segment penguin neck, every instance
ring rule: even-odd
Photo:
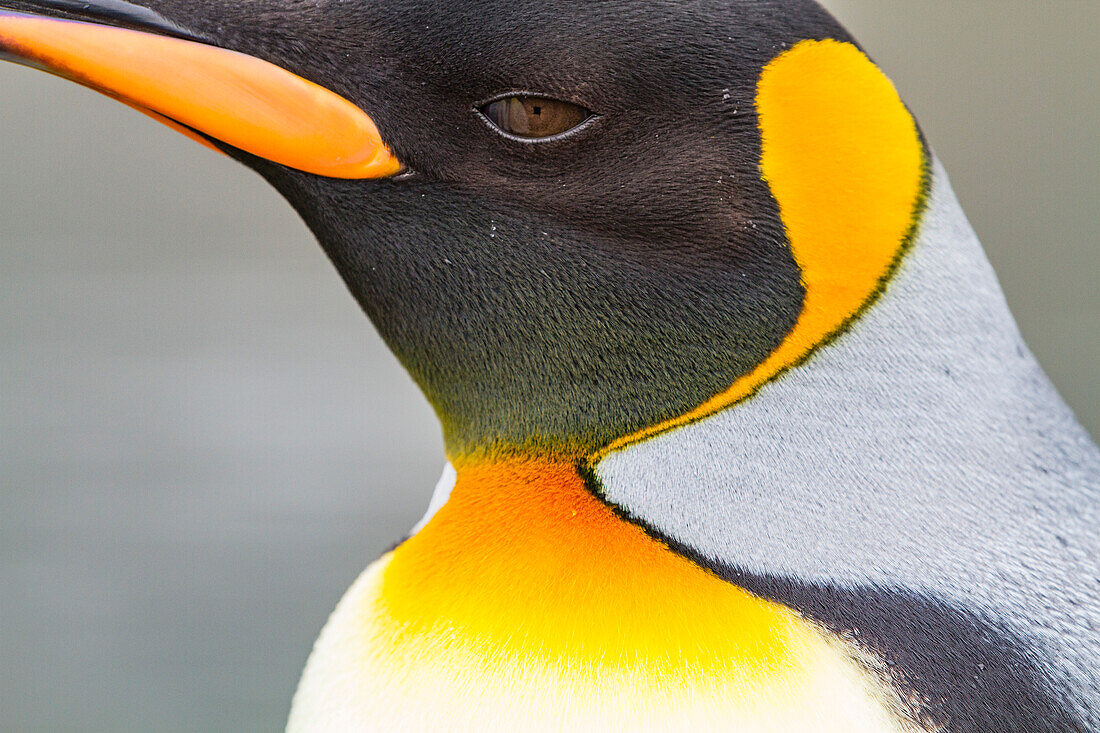
[[[852,576],[863,577],[858,562],[883,564],[894,537],[914,535],[913,527],[942,536],[942,561],[958,552],[970,528],[996,516],[1011,524],[1009,505],[1026,512],[1030,502],[1055,499],[1074,483],[1075,460],[1097,467],[1097,452],[1025,347],[987,260],[954,195],[942,167],[936,162],[930,199],[915,240],[879,299],[843,333],[745,400],[714,414],[609,453],[593,469],[603,497],[643,525],[703,556],[762,572],[835,579],[840,565],[850,564]],[[849,546],[847,557],[834,549]]]
[[[819,540],[853,529],[852,514],[873,523],[865,507],[880,504],[886,491],[895,507],[920,516],[929,500],[942,510],[950,503],[954,530],[981,512],[969,492],[995,481],[1018,483],[1021,491],[1043,491],[1051,482],[1018,480],[1041,469],[1021,465],[1037,450],[1045,454],[1096,452],[1025,347],[984,253],[955,198],[943,168],[935,162],[928,204],[915,239],[877,301],[841,334],[750,395],[721,410],[602,453],[454,454],[419,530],[448,499],[458,474],[484,465],[516,460],[558,476],[567,466],[571,485],[581,485],[616,513],[689,550],[719,556],[719,546],[798,547],[806,540],[791,518],[825,505],[836,509],[814,527]],[[1055,477],[1059,466],[1040,468]]]

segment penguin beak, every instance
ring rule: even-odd
[[[117,0],[67,3],[81,8],[80,20],[0,10],[0,58],[40,68],[111,96],[208,145],[208,138],[276,163],[321,176],[352,179],[385,177],[397,173],[402,167],[383,142],[374,121],[352,102],[329,90],[262,59],[187,38],[185,32],[148,10]],[[19,3],[52,10],[57,0]],[[117,25],[84,21],[88,17],[109,20]],[[118,7],[129,9],[125,17],[118,17]]]

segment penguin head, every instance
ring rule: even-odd
[[[507,452],[580,457],[698,410],[768,363],[812,313],[806,265],[791,237],[807,217],[783,202],[777,186],[847,190],[852,181],[820,178],[820,170],[845,170],[877,155],[873,144],[900,145],[876,126],[882,110],[857,111],[854,135],[871,137],[871,150],[837,148],[830,131],[788,133],[779,155],[782,183],[766,173],[767,130],[761,118],[762,78],[777,60],[819,43],[846,49],[835,63],[831,52],[791,68],[771,95],[779,109],[787,98],[805,96],[819,127],[838,115],[828,105],[864,95],[846,65],[864,58],[843,29],[811,0],[538,3],[524,0],[441,3],[423,0],[337,1],[258,0],[210,5],[171,0],[70,2],[66,0],[0,0],[0,8],[155,33],[168,43],[193,41],[246,55],[313,83],[367,115],[389,156],[367,176],[327,175],[192,125],[186,125],[266,177],[300,212],[375,325],[439,413],[451,457]],[[856,300],[864,308],[893,265],[919,209],[920,185],[907,179],[901,195],[906,226],[891,228],[889,252]],[[0,15],[0,50],[66,74],[66,70],[12,41],[11,16]],[[785,360],[788,367],[854,317],[854,306],[803,349]],[[922,148],[915,126],[901,107],[909,128],[904,146]],[[846,257],[820,244],[823,266]],[[849,220],[878,201],[851,201]],[[827,161],[802,170],[799,154]],[[804,76],[818,79],[810,93],[800,89]],[[871,191],[883,187],[876,180],[858,182]]]

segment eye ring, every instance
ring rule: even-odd
[[[586,106],[537,92],[525,91],[507,91],[474,104],[473,111],[493,132],[511,141],[527,144],[556,142],[582,132],[601,116]],[[542,124],[552,130],[555,122],[572,125],[545,135],[538,135],[539,123],[529,125],[529,134],[523,134],[507,129],[509,120],[522,124],[531,117],[524,118],[524,112],[539,114],[545,106],[550,106],[553,118]],[[503,102],[513,102],[503,108],[493,108]]]

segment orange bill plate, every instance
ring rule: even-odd
[[[105,25],[0,11],[0,55],[54,73],[109,95],[176,127],[193,130],[256,156],[309,173],[336,178],[378,178],[396,174],[402,166],[384,144],[373,120],[357,106],[336,93],[261,59],[203,43]]]

